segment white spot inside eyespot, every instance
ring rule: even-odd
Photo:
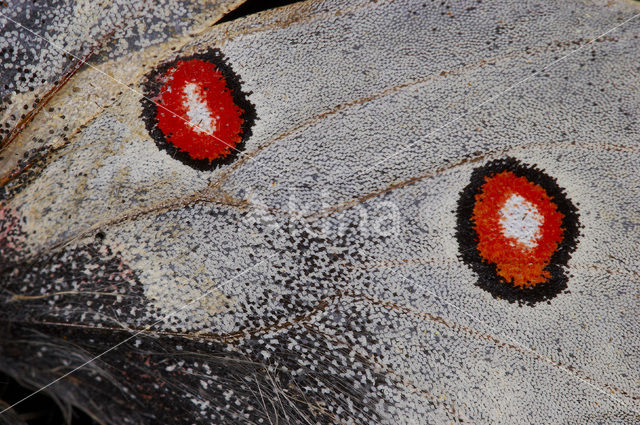
[[[201,133],[212,134],[216,129],[216,125],[217,121],[214,117],[205,100],[201,88],[195,83],[188,83],[183,90],[185,97],[185,104],[187,111],[187,115],[189,119],[189,124],[196,133]]]
[[[514,239],[529,248],[533,248],[537,245],[537,241],[541,235],[540,230],[544,222],[544,218],[539,212],[535,205],[528,201],[519,194],[513,194],[507,200],[500,210],[500,223],[502,228],[502,232],[505,237]]]

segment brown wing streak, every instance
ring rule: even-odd
[[[636,394],[632,394],[608,384],[599,382],[594,379],[572,365],[565,364],[560,361],[529,348],[503,340],[494,335],[488,334],[473,328],[449,321],[442,317],[418,310],[412,307],[405,306],[390,300],[376,299],[365,294],[359,294],[358,297],[369,302],[374,305],[378,305],[391,310],[399,311],[414,318],[426,320],[454,331],[481,340],[487,341],[499,348],[514,351],[526,356],[530,357],[537,361],[541,361],[550,365],[555,369],[570,373],[579,379],[588,382],[596,388],[603,388],[614,394],[621,394],[633,400],[640,400],[640,395]]]
[[[0,142],[0,153],[2,153],[28,125],[34,118],[55,95],[61,89],[67,84],[70,80],[95,53],[97,49],[94,47],[84,57],[77,60],[74,66],[57,81],[50,90],[46,92],[42,99],[11,129],[9,135]],[[0,180],[0,184],[4,184],[4,182]]]

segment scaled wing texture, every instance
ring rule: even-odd
[[[640,423],[640,322],[640,226],[640,3],[628,1],[534,1],[453,2],[331,0],[302,2],[213,26],[236,2],[117,4],[107,11],[80,1],[51,11],[26,3],[0,10],[1,103],[0,190],[0,369],[36,389],[62,378],[45,390],[108,424],[221,424]]]

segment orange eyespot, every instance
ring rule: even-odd
[[[478,285],[498,297],[532,303],[551,298],[566,288],[565,268],[571,253],[575,248],[579,225],[577,211],[554,180],[537,168],[526,166],[514,159],[508,158],[495,161],[475,170],[472,175],[470,184],[464,189],[459,200],[457,232],[461,258],[479,274]]]
[[[250,128],[255,118],[254,106],[246,100],[246,94],[241,91],[240,81],[217,49],[207,53],[178,59],[162,66],[147,76],[145,95],[142,101],[144,111],[143,115],[149,132],[160,148],[166,150],[175,158],[197,169],[207,169],[233,160],[250,134]]]

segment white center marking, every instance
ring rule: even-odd
[[[535,205],[531,203],[518,194],[513,194],[507,200],[500,210],[500,222],[502,229],[502,234],[506,237],[515,239],[529,248],[533,248],[537,245],[537,241],[541,235],[540,230],[544,222],[544,218],[539,212]]]
[[[200,88],[196,83],[188,83],[183,89],[186,99],[185,104],[189,120],[188,124],[193,127],[193,130],[197,133],[203,133],[212,134],[216,129],[216,120],[213,116],[211,111],[206,103]]]

